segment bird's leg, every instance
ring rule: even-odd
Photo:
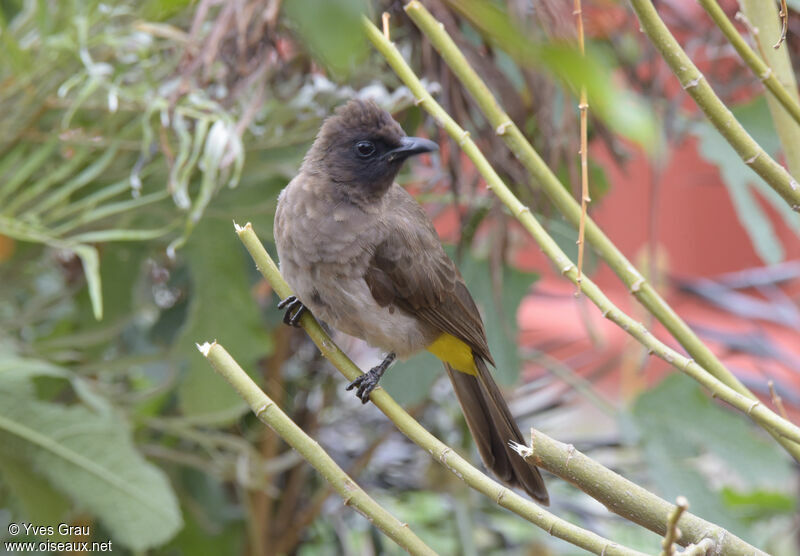
[[[300,326],[299,322],[300,318],[308,309],[296,296],[292,295],[280,301],[277,306],[279,310],[286,310],[283,320],[284,324],[292,326],[296,328]]]
[[[378,386],[379,380],[396,358],[396,354],[392,352],[386,355],[382,362],[357,378],[348,385],[346,389],[350,390],[358,386],[356,396],[365,404],[369,401],[369,397],[372,391]]]

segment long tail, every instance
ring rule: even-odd
[[[481,357],[475,356],[475,363],[478,371],[477,375],[463,373],[445,365],[470,430],[475,441],[484,464],[501,480],[510,486],[521,488],[536,500],[545,505],[549,505],[549,497],[543,480],[538,470],[527,463],[507,445],[512,440],[522,444],[526,444],[498,387]]]

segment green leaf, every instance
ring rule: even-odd
[[[791,209],[776,192],[748,168],[727,141],[708,122],[701,122],[694,127],[694,133],[699,139],[698,151],[703,158],[718,167],[722,179],[728,190],[739,220],[745,228],[758,255],[766,264],[774,264],[784,259],[785,252],[769,217],[765,212],[754,192],[754,188],[779,212],[789,227],[793,229],[800,237],[800,216]],[[758,143],[769,153],[773,155],[780,149],[779,140],[772,125],[766,102],[762,97],[751,103],[734,108],[732,112]]]
[[[247,411],[247,406],[233,389],[209,367],[207,363],[194,344],[212,340],[218,340],[240,363],[247,372],[254,373],[256,360],[271,352],[271,337],[266,330],[256,303],[251,294],[251,284],[248,269],[253,263],[234,233],[230,220],[220,221],[206,218],[202,221],[190,238],[184,251],[189,265],[191,279],[190,306],[186,324],[177,341],[178,351],[184,358],[187,368],[178,389],[181,410],[187,415],[219,416],[223,420],[233,419]]]
[[[782,492],[770,491],[759,489],[748,492],[741,492],[725,486],[722,491],[723,501],[743,518],[750,520],[768,518],[778,514],[795,514],[797,507],[797,500],[793,497]]]
[[[613,76],[615,70],[609,58],[601,55],[598,48],[590,44],[584,57],[575,46],[545,45],[539,48],[539,56],[542,64],[572,90],[573,94],[577,97],[581,88],[585,86],[591,113],[599,116],[606,125],[616,133],[637,143],[649,152],[654,152],[659,142],[658,127],[651,110],[641,96],[629,89],[621,88]]]
[[[405,361],[399,361],[394,364],[381,379],[381,384],[395,399],[400,404],[406,406],[412,406],[420,403],[425,400],[433,384],[441,374],[443,367],[437,358],[428,352],[417,354]]]
[[[710,473],[718,484],[726,475],[749,488],[774,490],[783,488],[792,478],[791,465],[778,446],[757,432],[745,418],[713,403],[690,378],[680,375],[671,375],[636,400],[630,417],[637,430],[651,477],[661,495],[668,500],[674,500],[679,494],[687,497],[694,513],[724,527],[739,531],[746,530],[740,518],[725,502],[722,493],[711,486]],[[698,464],[702,459],[713,471]]]
[[[314,0],[294,0],[283,4],[284,14],[293,25],[300,37],[300,44],[307,46],[313,56],[319,60],[337,76],[346,77],[361,63],[365,60],[368,53],[367,41],[361,27],[360,17],[366,10],[366,3],[362,0],[329,0],[325,2]]]
[[[603,56],[599,45],[588,44],[584,57],[575,45],[542,44],[532,41],[526,33],[517,26],[508,13],[499,3],[482,0],[452,0],[447,3],[467,18],[489,42],[503,50],[521,65],[543,67],[569,87],[577,97],[582,86],[586,88],[591,112],[597,115],[614,131],[642,145],[646,150],[654,151],[659,141],[657,124],[651,112],[641,97],[631,90],[620,88],[613,78],[614,69],[611,56]]]
[[[134,447],[129,429],[125,423],[113,415],[98,415],[81,406],[66,406],[38,401],[31,379],[13,371],[0,374],[0,456],[6,464],[10,461],[23,461],[33,472],[47,480],[52,487],[72,500],[79,507],[93,514],[120,544],[136,551],[163,544],[181,528],[181,517],[176,498],[165,476],[158,468],[144,460]]]
[[[92,306],[94,316],[96,320],[101,320],[103,315],[102,293],[101,280],[99,269],[99,259],[97,250],[93,247],[86,245],[77,245],[71,248],[81,260],[84,273],[86,277],[88,290]]]
[[[63,522],[71,506],[68,500],[49,483],[33,472],[27,462],[11,457],[0,457],[0,476],[13,494],[13,499],[19,502],[22,517],[34,523],[45,524],[53,524]]]

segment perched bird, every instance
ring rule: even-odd
[[[424,138],[407,137],[393,117],[370,101],[352,100],[325,120],[297,175],[279,195],[274,230],[282,274],[296,294],[278,305],[287,312],[284,321],[295,326],[306,309],[333,328],[362,339],[388,353],[382,362],[350,384],[364,404],[395,357],[403,359],[426,349],[443,361],[484,464],[506,484],[521,488],[544,505],[550,501],[541,475],[508,446],[509,441],[526,443],[487,366],[494,363],[488,347],[482,319],[458,269],[444,251],[434,227],[420,205],[394,180],[403,162],[410,156],[436,150],[437,144]]]

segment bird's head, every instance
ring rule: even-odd
[[[311,169],[316,173],[324,173],[348,197],[369,200],[376,200],[391,186],[403,162],[410,156],[439,149],[437,144],[430,140],[407,136],[390,114],[376,105],[373,101],[354,99],[337,109],[334,115],[326,119],[304,161],[304,169]]]

